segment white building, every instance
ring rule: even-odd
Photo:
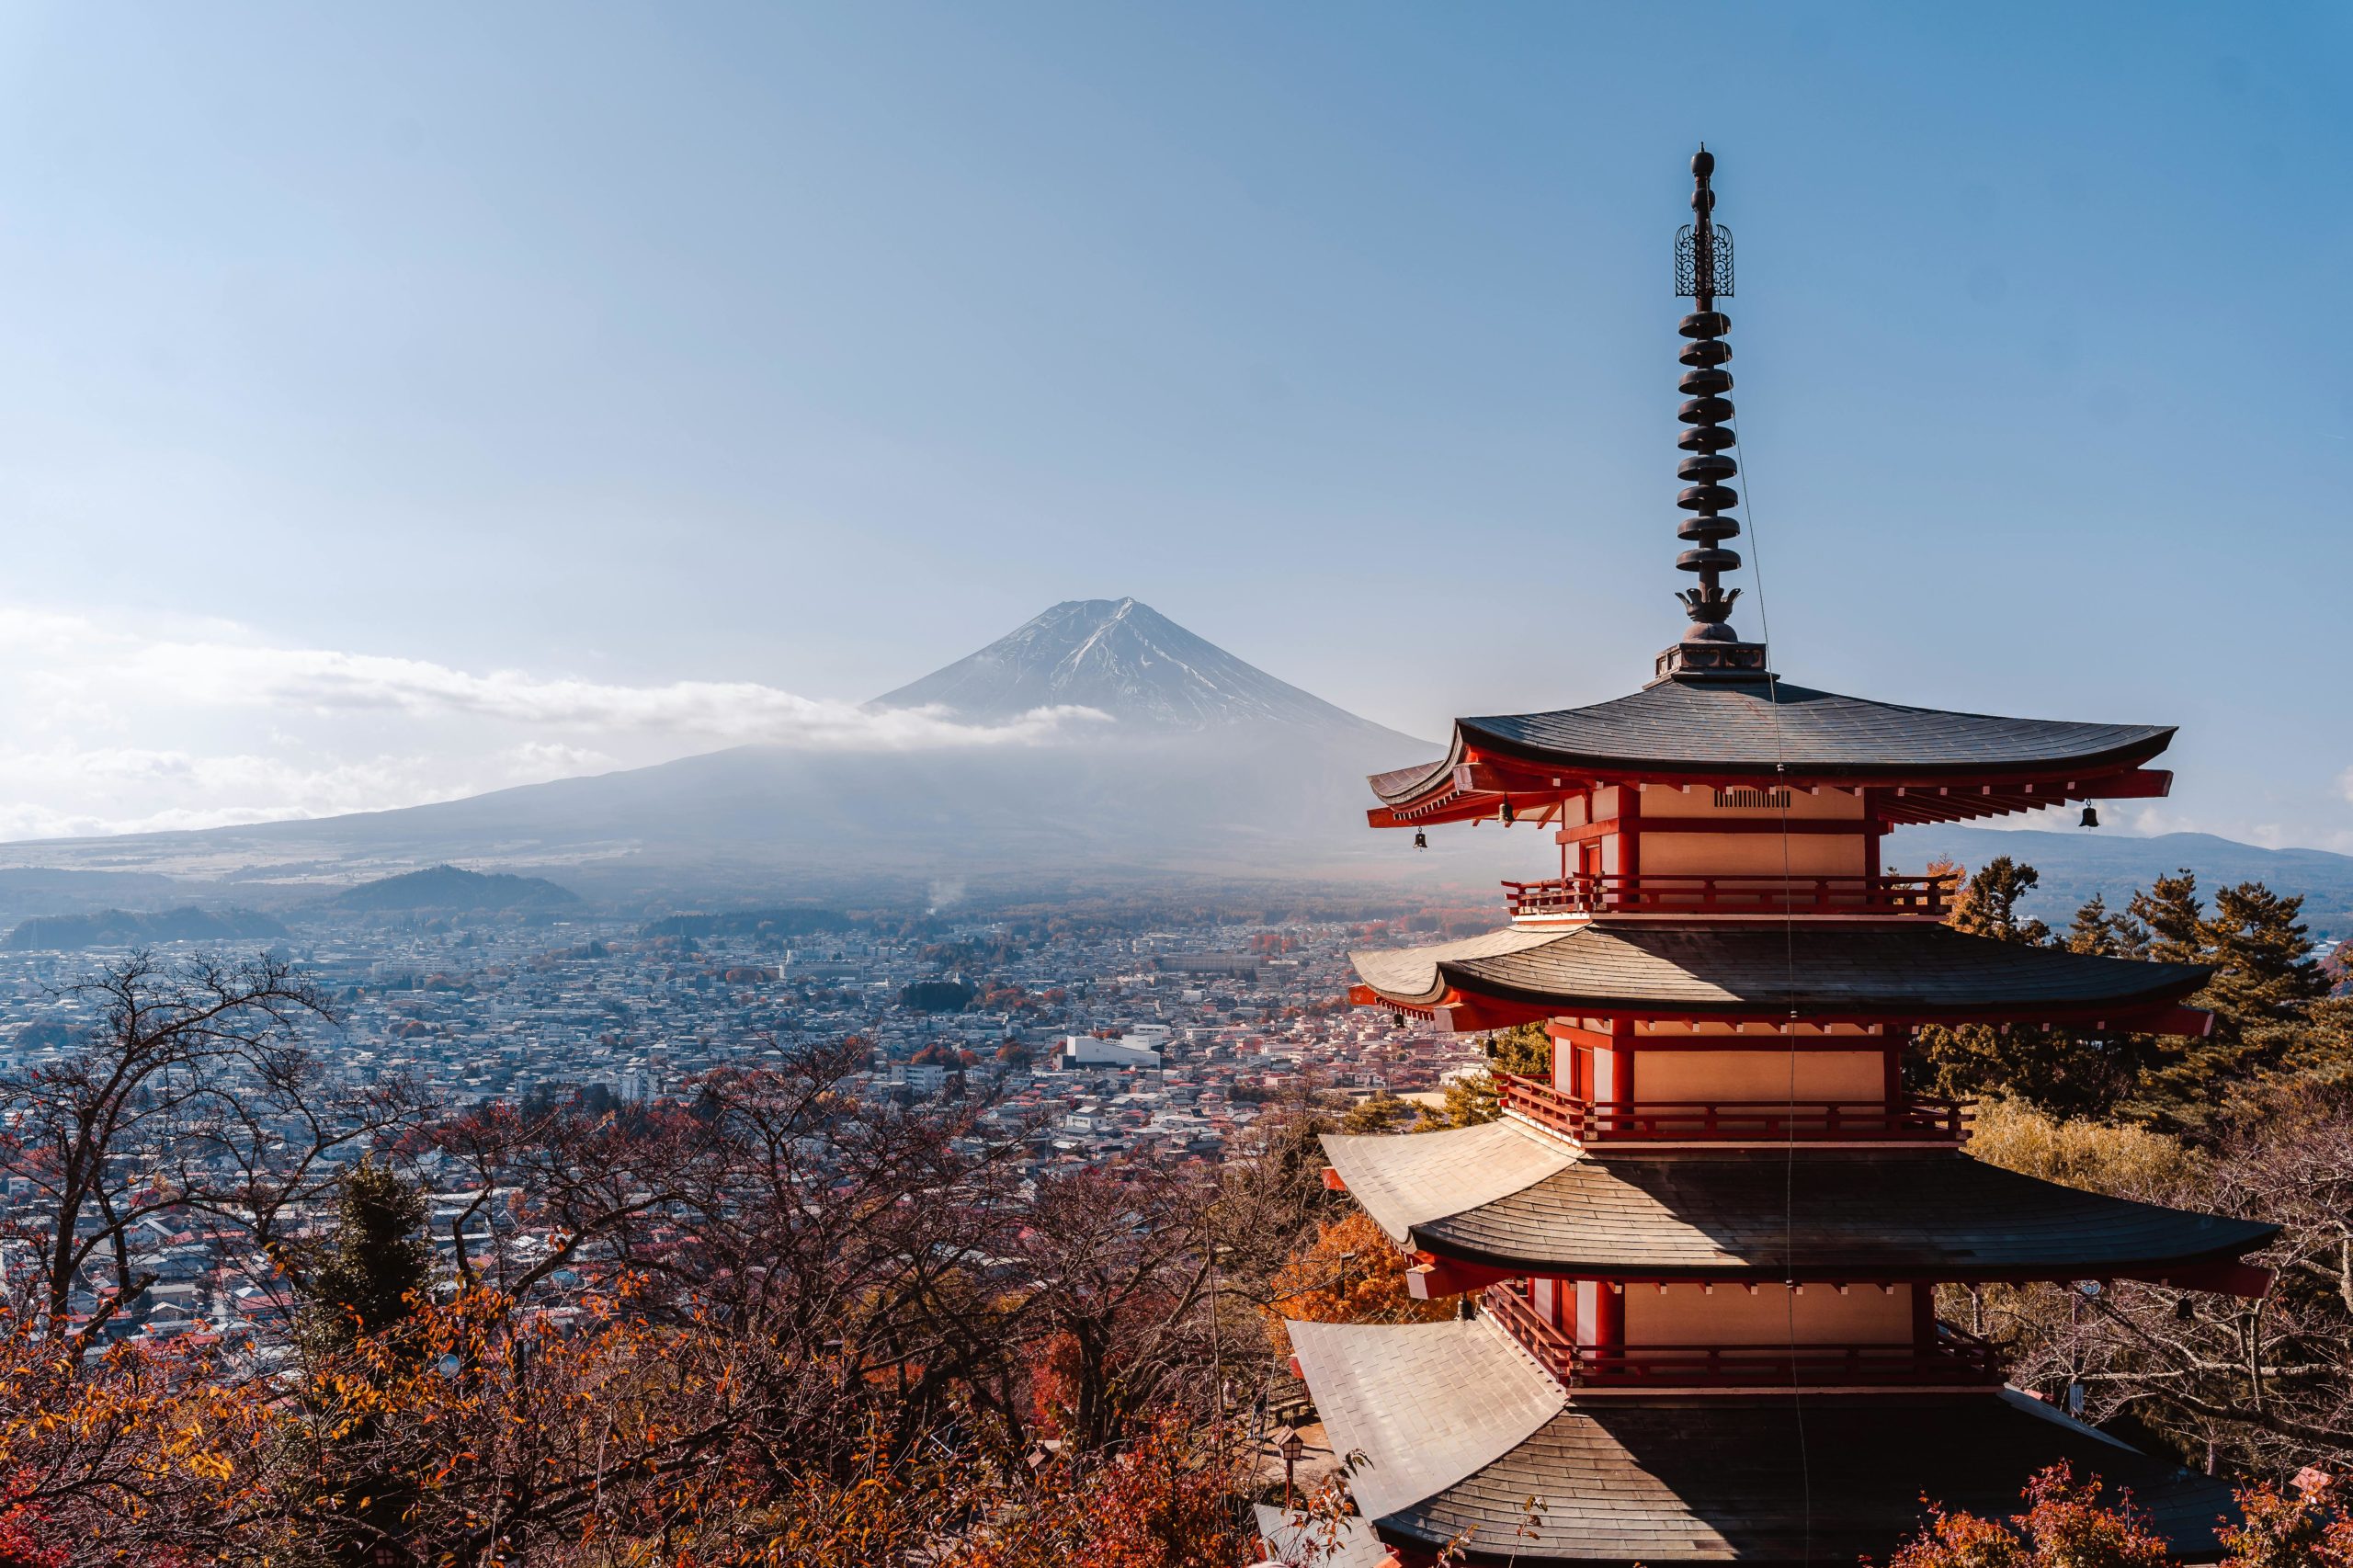
[[[1159,1069],[1162,1063],[1161,1052],[1144,1042],[1139,1036],[1131,1035],[1119,1041],[1104,1040],[1092,1036],[1064,1036],[1059,1064],[1063,1068],[1108,1067],[1126,1069]]]

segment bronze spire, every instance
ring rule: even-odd
[[[1686,369],[1677,385],[1686,397],[1677,415],[1685,427],[1677,443],[1686,455],[1676,471],[1686,483],[1676,502],[1687,514],[1677,533],[1693,546],[1677,556],[1677,568],[1698,574],[1699,585],[1677,594],[1692,623],[1678,647],[1659,655],[1658,675],[1761,674],[1766,661],[1762,644],[1745,642],[1727,622],[1741,590],[1722,586],[1721,574],[1739,568],[1743,559],[1723,542],[1741,533],[1740,522],[1725,513],[1740,500],[1727,483],[1738,471],[1728,449],[1735,444],[1730,392],[1728,317],[1715,309],[1716,300],[1733,294],[1733,235],[1714,222],[1713,156],[1702,146],[1691,161],[1693,221],[1678,232],[1676,243],[1676,293],[1694,300],[1699,309],[1682,318],[1677,330],[1686,342],[1677,358]]]

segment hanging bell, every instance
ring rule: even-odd
[[[1413,846],[1418,850],[1427,849],[1427,840],[1426,832],[1417,828],[1413,836]]]
[[[2188,1293],[2185,1292],[2178,1296],[2174,1305],[2173,1312],[2177,1322],[2187,1324],[2196,1321],[2196,1311],[2192,1298]]]
[[[1516,819],[1513,808],[1507,797],[1501,803],[1499,811],[1499,820],[1503,825],[1510,826]]]
[[[2097,828],[2099,824],[2097,812],[2094,806],[2087,804],[2084,807],[2079,824],[2086,828]]]

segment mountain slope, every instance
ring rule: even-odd
[[[1191,874],[1256,877],[1485,867],[1502,846],[1498,835],[1447,835],[1423,859],[1404,835],[1367,829],[1365,774],[1431,757],[1440,748],[1359,718],[1262,672],[1131,599],[1065,603],[971,656],[876,700],[878,706],[933,705],[981,721],[1063,703],[1098,709],[1115,722],[1074,726],[1046,741],[876,752],[748,746],[608,775],[570,778],[403,810],[189,833],[17,845],[0,856],[19,864],[333,882],[457,861],[561,869],[565,884],[597,895],[721,885],[772,892],[779,881],[843,890],[973,878],[1038,889]],[[1511,842],[1527,858],[1546,858],[1532,835]]]
[[[483,874],[445,864],[348,887],[327,901],[336,909],[353,912],[408,912],[430,910],[459,912],[559,909],[577,906],[582,901],[569,890],[542,879],[499,873]]]
[[[961,719],[1005,720],[1040,708],[1071,705],[1097,709],[1124,724],[1184,729],[1268,722],[1319,730],[1365,732],[1381,728],[1267,674],[1171,621],[1133,598],[1063,601],[976,653],[873,700],[878,708],[940,707]]]

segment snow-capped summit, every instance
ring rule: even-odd
[[[1133,597],[1062,602],[982,650],[874,700],[877,707],[938,706],[962,718],[999,720],[1046,706],[1076,705],[1099,710],[1124,724],[1191,730],[1270,721],[1315,729],[1365,731],[1378,726],[1274,677],[1177,625]]]

